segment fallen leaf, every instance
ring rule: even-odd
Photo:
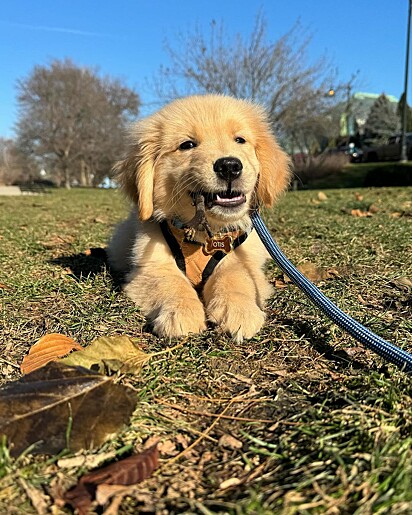
[[[410,290],[412,289],[412,281],[410,278],[406,277],[399,277],[396,279],[392,280],[390,284],[391,284],[401,289]]]
[[[270,367],[270,366],[265,369],[270,373],[274,375],[276,375],[280,377],[286,377],[289,375],[289,371],[286,369],[277,369],[274,367]]]
[[[394,218],[400,218],[402,215],[402,213],[400,212],[392,212],[390,216]]]
[[[144,443],[144,449],[147,449],[157,444],[160,452],[160,443],[161,441],[160,436],[156,435],[151,435]]]
[[[233,450],[237,449],[241,449],[243,447],[243,443],[239,440],[228,434],[223,434],[220,438],[218,442],[219,446],[229,449]]]
[[[334,373],[333,371],[330,371],[328,372],[331,378],[335,381],[343,381],[345,378],[346,377],[341,374]]]
[[[368,209],[368,212],[372,214],[375,214],[379,212],[380,211],[379,207],[374,204],[371,204]]]
[[[76,486],[66,492],[63,497],[66,503],[72,506],[81,515],[86,514],[92,503],[96,498],[97,490],[100,485],[106,486],[109,485],[131,485],[136,484],[149,477],[158,465],[159,452],[156,445],[139,454],[134,455],[82,476]],[[100,502],[106,503],[110,497],[104,490],[100,489],[99,496]],[[114,495],[119,494],[119,488],[109,488],[109,494]]]
[[[331,268],[320,267],[311,262],[308,261],[297,267],[300,272],[308,279],[313,282],[317,282],[332,279],[340,276],[338,270]],[[292,281],[284,274],[284,283],[289,283]]]
[[[318,281],[323,279],[325,271],[313,263],[310,262],[306,262],[301,265],[298,268],[309,280],[314,281]]]
[[[168,440],[161,442],[158,444],[159,452],[163,455],[174,456],[178,453],[175,442],[171,440]]]
[[[230,372],[227,372],[227,376],[228,375],[236,380],[236,382],[239,382],[244,383],[249,385],[253,385],[253,379],[242,374],[234,374]]]
[[[362,201],[363,199],[363,195],[362,195],[357,192],[354,193],[356,194],[354,194],[357,201]]]
[[[317,196],[318,200],[323,201],[327,200],[328,198],[326,194],[324,192],[320,191],[321,192],[318,192]]]
[[[363,211],[359,209],[352,209],[350,212],[351,215],[355,217],[367,217],[372,216],[372,213],[371,213],[367,211]]]
[[[81,366],[98,371],[103,373],[109,371],[115,372],[119,370],[126,373],[138,373],[146,362],[153,356],[144,352],[127,336],[119,336],[107,337],[103,336],[95,340],[88,346],[84,348],[82,353],[74,353],[59,361],[67,365]]]
[[[20,367],[23,374],[27,374],[42,367],[51,361],[54,361],[68,354],[73,350],[83,350],[83,348],[72,339],[64,335],[57,333],[52,333],[44,336],[30,348],[28,355],[25,356]]]
[[[80,367],[71,367],[55,362],[51,362],[43,367],[23,377],[18,381],[7,384],[0,389],[0,435],[5,435],[11,445],[11,453],[16,456],[34,444],[30,452],[56,454],[67,447],[72,451],[91,448],[99,445],[119,430],[129,419],[135,407],[136,395],[132,389],[115,383],[111,378]]]

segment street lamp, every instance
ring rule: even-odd
[[[406,163],[407,159],[407,145],[406,136],[407,114],[407,109],[408,105],[407,101],[408,83],[409,54],[410,42],[411,15],[412,4],[412,0],[409,0],[408,15],[407,40],[405,70],[404,95],[404,102],[402,108],[402,117],[401,140],[401,161]]]
[[[342,113],[341,121],[344,120],[344,134],[341,127],[341,136],[347,136],[349,144],[350,137],[354,131],[354,123],[352,115],[352,84],[354,77],[353,75],[348,85],[341,86],[337,89],[341,89],[345,88],[346,92],[346,101],[343,114]],[[336,96],[336,90],[332,85],[325,96],[332,98]]]

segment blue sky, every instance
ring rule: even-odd
[[[217,0],[192,1],[162,0],[17,0],[2,2],[0,13],[0,137],[13,137],[13,126],[17,118],[16,95],[16,80],[27,77],[35,65],[48,64],[52,59],[69,57],[78,65],[98,67],[102,73],[121,78],[131,87],[135,88],[147,104],[150,100],[150,95],[145,86],[145,79],[150,77],[163,65],[168,65],[168,57],[163,47],[165,37],[172,42],[177,33],[192,29],[196,24],[206,31],[210,20],[223,21],[227,30],[234,33],[250,34],[257,12],[261,9],[268,23],[268,34],[274,42],[291,28],[297,20],[313,34],[309,55],[314,59],[326,53],[336,67],[342,80],[347,80],[359,69],[358,90],[376,93],[386,93],[399,97],[403,90],[404,78],[408,0],[349,0],[342,2],[327,0]],[[144,114],[150,112],[151,107],[147,105],[142,109]]]

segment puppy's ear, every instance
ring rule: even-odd
[[[137,205],[139,217],[143,221],[149,219],[153,213],[153,196],[155,169],[155,163],[157,155],[157,130],[155,122],[151,116],[134,124],[129,131],[129,147],[126,158],[115,164],[114,169],[116,178],[126,195]]]
[[[288,187],[290,180],[290,160],[287,154],[281,149],[271,131],[268,124],[265,121],[261,126],[256,144],[256,153],[260,166],[260,173],[257,188],[257,201],[268,207],[272,206],[277,197]]]

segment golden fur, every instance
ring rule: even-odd
[[[215,161],[226,156],[238,158],[243,165],[242,174],[230,183],[232,188],[243,193],[247,201],[236,207],[213,205],[206,210],[207,220],[214,231],[232,229],[248,230],[251,225],[249,214],[252,204],[271,206],[280,193],[284,191],[289,181],[289,159],[280,148],[270,130],[265,113],[260,107],[249,102],[219,95],[191,96],[174,101],[156,113],[136,123],[130,130],[130,144],[126,158],[115,166],[120,184],[135,206],[128,219],[117,228],[108,248],[109,262],[116,269],[127,273],[125,291],[152,323],[154,332],[161,336],[172,337],[204,331],[208,320],[235,337],[238,341],[254,336],[264,323],[264,303],[271,293],[271,287],[264,277],[262,267],[268,255],[254,230],[244,243],[229,254],[220,262],[204,286],[201,298],[187,278],[178,268],[157,222],[164,219],[177,219],[186,224],[195,214],[191,193],[200,191],[214,193],[228,189],[228,185],[214,170]],[[189,140],[196,143],[195,148],[183,149],[179,148],[182,143]],[[195,238],[203,242],[204,231],[198,230]]]

